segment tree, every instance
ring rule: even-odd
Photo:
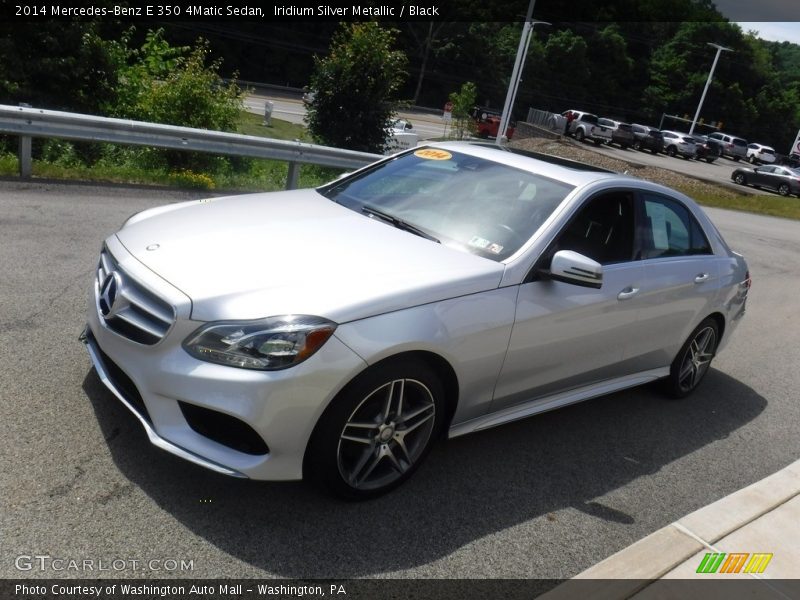
[[[473,82],[465,82],[462,86],[459,92],[453,92],[449,95],[449,99],[453,106],[452,112],[453,126],[457,139],[463,139],[465,133],[470,133],[474,132],[475,124],[471,116],[471,112],[476,104],[477,89]]]
[[[397,30],[383,29],[376,22],[344,23],[333,37],[328,56],[323,58],[315,57],[315,68],[311,78],[311,88],[317,93],[307,112],[306,119],[310,132],[318,142],[330,146],[376,153],[383,153],[389,133],[391,117],[399,106],[398,94],[406,78],[407,59],[403,52],[392,49]]]

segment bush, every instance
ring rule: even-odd
[[[316,94],[305,118],[309,129],[316,141],[329,146],[376,153],[383,153],[389,133],[390,119],[399,106],[397,95],[406,77],[407,58],[403,52],[391,50],[397,31],[384,29],[374,22],[343,24],[333,38],[328,56],[321,59],[315,56],[315,70],[310,84]]]

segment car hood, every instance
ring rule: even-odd
[[[505,265],[421,238],[338,205],[311,189],[274,193],[254,194],[191,202],[153,210],[155,215],[135,217],[115,235],[128,251],[147,267],[191,298],[193,320],[252,319],[284,314],[314,314],[340,323],[400,309],[496,288],[501,280]]]

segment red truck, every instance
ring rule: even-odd
[[[479,106],[474,108],[471,114],[476,123],[477,135],[482,138],[496,138],[499,130],[502,114],[497,110]],[[511,139],[514,132],[514,126],[511,124],[507,127],[506,134],[507,139]]]

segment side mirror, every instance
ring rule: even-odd
[[[571,250],[562,250],[555,253],[552,259],[548,276],[552,279],[566,283],[599,289],[602,285],[603,271],[602,265],[588,257]]]

